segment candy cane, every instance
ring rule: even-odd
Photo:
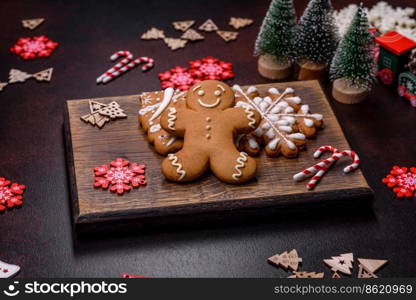
[[[344,173],[348,173],[355,170],[359,167],[360,160],[357,154],[353,151],[349,150],[345,150],[341,152],[336,148],[328,145],[326,145],[318,148],[313,155],[316,158],[320,157],[321,154],[325,152],[331,152],[334,154],[329,158],[324,160],[294,175],[293,178],[296,181],[300,181],[310,176],[314,175],[307,185],[307,189],[313,189],[319,182],[329,168],[337,161],[342,157],[350,156],[353,161],[353,163],[343,169]]]
[[[128,71],[133,68],[142,63],[147,63],[142,66],[142,71],[146,71],[154,66],[154,61],[152,58],[146,57],[140,57],[120,68],[120,69],[110,73],[106,73],[102,80],[103,83],[106,83],[115,78],[119,76],[123,73]]]
[[[121,50],[114,53],[110,58],[111,61],[114,61],[121,57],[126,57],[118,63],[116,65],[109,69],[97,78],[96,82],[98,83],[102,82],[103,78],[107,76],[109,74],[111,74],[116,71],[123,67],[123,66],[127,64],[132,60],[133,60],[133,55],[128,51]]]

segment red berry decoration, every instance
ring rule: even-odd
[[[197,78],[201,80],[223,80],[230,79],[234,77],[232,70],[232,64],[228,62],[220,61],[219,59],[209,56],[199,60],[189,61],[190,72],[194,78]]]
[[[12,52],[20,56],[25,60],[30,59],[41,57],[49,57],[58,45],[58,43],[48,39],[46,36],[42,35],[42,36],[35,37],[19,38],[17,42],[10,50]]]
[[[4,178],[0,177],[0,212],[6,211],[6,207],[10,209],[16,206],[21,206],[23,203],[22,199],[24,198],[22,196],[26,187],[22,185],[15,183],[11,183],[11,181]]]
[[[110,191],[118,194],[119,195],[123,195],[125,191],[130,191],[132,187],[137,188],[140,186],[145,186],[147,182],[144,175],[146,166],[142,164],[138,164],[134,163],[130,164],[130,162],[121,158],[117,158],[115,161],[111,161],[109,165],[107,164],[94,168],[95,180],[94,187],[99,188],[106,189],[110,187]]]
[[[382,180],[383,183],[387,184],[388,187],[393,189],[397,197],[402,198],[404,197],[409,198],[416,195],[415,193],[416,189],[416,168],[412,167],[408,173],[408,168],[402,167],[394,166],[388,175],[384,178]]]

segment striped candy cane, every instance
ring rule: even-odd
[[[96,81],[97,83],[101,83],[104,78],[105,77],[114,72],[118,70],[128,63],[133,60],[133,55],[128,51],[122,50],[114,53],[110,58],[111,61],[114,61],[121,57],[125,57],[125,58],[108,70],[98,77]]]
[[[348,173],[355,170],[359,167],[360,161],[358,155],[353,151],[349,150],[345,150],[341,152],[336,148],[328,145],[324,145],[326,146],[322,146],[316,150],[313,156],[316,158],[320,157],[322,153],[327,152],[331,152],[334,154],[329,158],[324,160],[294,175],[293,177],[295,181],[300,181],[310,176],[314,175],[307,185],[307,189],[313,189],[319,182],[329,168],[337,161],[342,157],[350,156],[353,160],[352,164],[344,168],[344,173]]]
[[[115,78],[119,76],[123,73],[128,71],[133,68],[142,63],[146,63],[141,67],[142,71],[146,71],[154,66],[154,61],[152,58],[146,57],[140,57],[136,59],[125,65],[119,69],[109,73],[105,73],[105,75],[102,79],[102,83],[106,83]]]

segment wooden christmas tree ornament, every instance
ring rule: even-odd
[[[380,269],[382,267],[388,262],[387,260],[367,259],[358,258],[359,266],[358,278],[379,278],[374,273]]]
[[[174,38],[164,38],[164,41],[169,48],[174,51],[178,49],[183,48],[186,46],[187,42],[187,40],[178,39]]]
[[[200,33],[193,29],[189,29],[181,36],[181,40],[182,39],[193,41],[204,40],[204,35],[203,37]]]
[[[53,69],[54,68],[49,68],[34,74],[31,76],[33,77],[38,81],[45,81],[50,82],[52,77]]]
[[[36,18],[34,19],[30,19],[22,20],[22,26],[31,30],[35,29],[37,27],[42,23],[43,23],[45,19],[43,18]]]
[[[9,84],[6,82],[0,82],[0,91],[3,91],[4,87],[5,87]]]
[[[99,102],[90,100],[89,105],[90,113],[86,115],[80,117],[83,122],[89,123],[94,126],[101,128],[108,122],[112,119],[122,118],[126,118],[127,116],[124,111],[117,102],[113,101],[108,104],[104,104]]]
[[[344,274],[351,275],[351,270],[353,267],[353,255],[352,253],[348,253],[346,254],[342,254],[339,256],[332,257],[331,259],[323,259],[324,263],[328,265],[334,273],[333,274],[332,278],[340,278],[339,274],[336,272],[340,272]]]
[[[214,22],[210,19],[208,19],[197,29],[208,32],[217,31],[218,29],[218,28]]]
[[[23,82],[32,77],[32,75],[22,71],[15,69],[11,69],[9,72],[9,83]]]
[[[302,262],[302,258],[299,258],[298,255],[297,251],[294,249],[289,252],[289,253],[286,251],[281,254],[277,254],[269,258],[268,257],[268,262],[277,266],[280,266],[286,269],[290,269],[293,271],[297,271],[300,262]]]
[[[349,80],[345,78],[339,78],[334,81],[332,89],[332,95],[336,101],[346,104],[355,104],[359,103],[363,101],[368,97],[369,91],[363,87],[359,87],[353,86]]]
[[[243,18],[239,18],[231,17],[229,23],[229,25],[233,26],[234,28],[238,30],[238,29],[243,28],[250,25],[254,22],[252,19]]]
[[[173,27],[177,30],[183,31],[184,32],[188,30],[188,29],[196,22],[192,20],[188,20],[186,21],[177,21],[172,23]]]
[[[218,30],[217,33],[224,41],[228,43],[229,42],[233,40],[236,40],[238,36],[238,32],[226,31],[224,31]]]
[[[165,38],[164,31],[153,27],[152,28],[143,34],[142,33],[141,39],[146,40],[158,39],[162,39]]]
[[[297,80],[315,80],[324,79],[327,72],[327,66],[329,66],[325,63],[314,63],[310,61],[302,60],[300,60],[296,62],[297,68]]]
[[[290,278],[324,278],[324,273],[322,272],[319,273],[315,272],[297,271],[299,272],[294,271],[293,273],[294,274],[287,277]]]
[[[292,68],[291,62],[284,62],[280,61],[274,56],[269,54],[265,54],[260,56],[258,60],[258,71],[260,75],[266,78],[274,80],[281,80],[286,78],[290,76]]]

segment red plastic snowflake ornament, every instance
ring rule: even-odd
[[[387,184],[388,187],[393,189],[397,197],[401,198],[405,197],[409,198],[415,195],[416,187],[416,168],[412,167],[408,173],[408,168],[402,167],[394,166],[388,175],[384,178],[382,180],[383,183]]]
[[[94,168],[95,180],[94,187],[98,188],[107,189],[109,186],[111,192],[115,192],[119,195],[123,195],[125,191],[130,191],[132,187],[137,188],[140,186],[145,186],[147,182],[144,175],[145,173],[145,165],[141,165],[134,163],[130,164],[130,162],[121,158],[117,158],[115,161],[111,161],[109,165],[105,164],[101,166]]]
[[[46,36],[42,35],[42,36],[35,37],[19,38],[17,42],[10,50],[12,52],[20,56],[25,60],[30,59],[41,57],[49,57],[58,45],[58,43],[48,39]]]
[[[16,206],[21,206],[23,203],[22,198],[23,200],[22,194],[23,194],[26,187],[22,185],[15,183],[11,183],[11,181],[5,179],[0,177],[0,212],[5,211],[7,207],[8,208],[12,208]]]
[[[219,59],[209,56],[199,60],[189,61],[190,72],[194,78],[197,78],[201,80],[223,80],[230,79],[234,77],[234,73],[232,71],[232,64],[228,62],[220,61]]]
[[[161,80],[161,84],[163,89],[170,87],[181,90],[188,90],[193,84],[197,82],[188,71],[186,68],[183,68],[179,66],[176,66],[170,70],[159,74],[159,79]]]

